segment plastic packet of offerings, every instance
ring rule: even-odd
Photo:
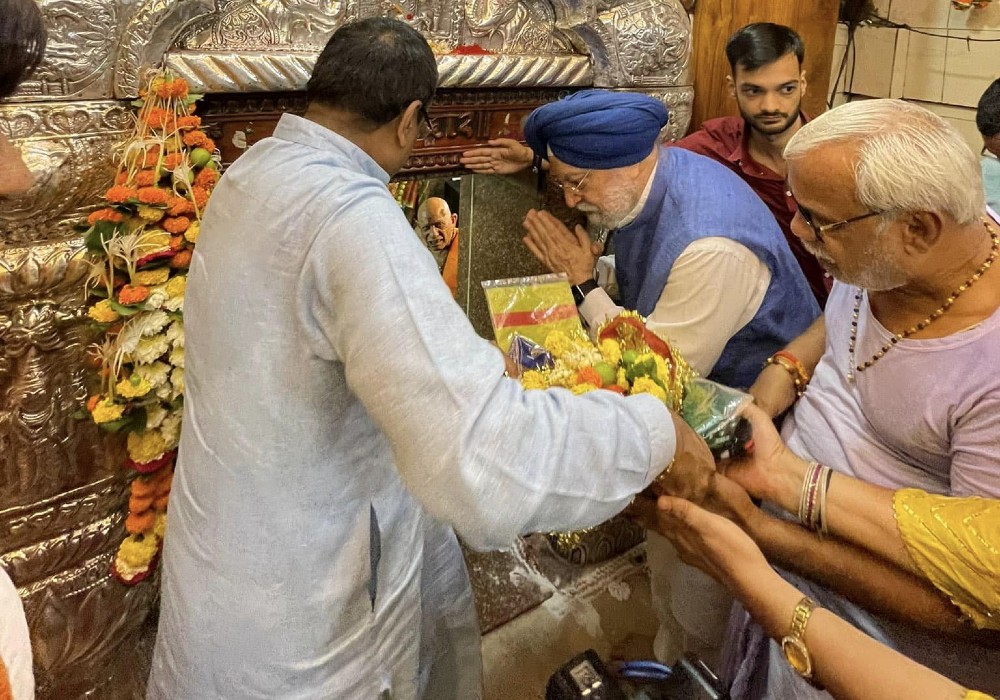
[[[584,332],[566,275],[562,273],[487,281],[482,282],[498,346],[505,353],[509,352],[516,334],[541,346],[550,332],[559,330],[571,335]]]
[[[736,458],[752,450],[752,436],[749,432],[749,424],[741,415],[743,408],[753,401],[752,395],[702,378],[693,378],[688,382],[681,408],[682,417],[706,442],[715,456],[721,459]]]

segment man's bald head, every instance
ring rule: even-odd
[[[452,213],[448,204],[442,197],[430,197],[423,202],[418,209],[417,220],[419,232],[423,235],[429,246],[434,249],[440,251],[447,249],[452,243],[458,231],[457,226],[457,214]]]

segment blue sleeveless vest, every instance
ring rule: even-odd
[[[732,387],[747,388],[752,384],[767,358],[805,330],[820,315],[819,307],[771,212],[746,183],[728,169],[706,157],[676,148],[661,148],[656,172],[647,203],[636,220],[616,232],[613,238],[617,280],[622,305],[647,317],[652,312],[663,291],[675,260],[695,240],[710,237],[724,237],[744,245],[771,270],[771,282],[760,308],[752,320],[731,338],[707,378]]]

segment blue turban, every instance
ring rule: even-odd
[[[527,143],[537,155],[547,158],[549,148],[554,156],[572,167],[590,169],[612,169],[634,165],[649,155],[659,138],[660,129],[667,123],[669,112],[662,103],[646,95],[592,89],[574,93],[558,101],[544,105],[533,111],[525,122],[524,131]]]

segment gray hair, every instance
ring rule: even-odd
[[[785,147],[785,160],[799,159],[818,147],[830,144],[859,145],[858,157],[854,165],[857,200],[871,210],[892,213],[932,211],[948,215],[959,224],[968,224],[983,214],[985,206],[979,160],[957,130],[938,115],[914,104],[895,99],[873,99],[847,103],[825,113],[801,127]]]

